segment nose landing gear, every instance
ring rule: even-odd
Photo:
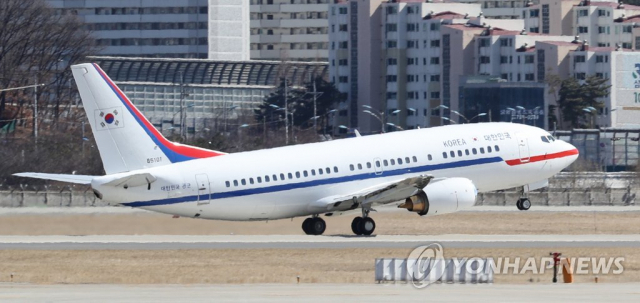
[[[531,203],[529,199],[527,198],[521,198],[517,201],[516,205],[519,210],[521,210],[525,211],[530,209],[531,205]]]

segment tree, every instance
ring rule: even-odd
[[[89,55],[93,55],[97,50],[89,32],[85,30],[84,24],[75,15],[67,14],[58,14],[42,0],[2,0],[0,4],[0,88],[16,87],[34,84],[36,77],[38,82],[47,85],[38,91],[43,105],[49,101],[54,101],[52,108],[54,118],[58,118],[61,100],[68,100],[71,92],[70,80],[72,75],[66,66],[75,63]],[[0,93],[0,116],[4,118],[8,93]]]
[[[301,127],[312,125],[314,116],[313,103],[314,96],[313,91],[313,82],[309,82],[303,87],[287,87],[288,112],[293,114],[293,125]],[[284,109],[285,103],[285,82],[282,78],[280,84],[273,93],[264,98],[264,102],[255,111],[255,118],[258,122],[267,124],[273,127],[282,125],[285,113]],[[311,81],[315,81],[318,96],[316,99],[316,110],[320,126],[324,125],[326,121],[328,112],[330,111],[335,103],[342,100],[342,95],[337,89],[334,84],[323,80],[321,77],[317,77]]]
[[[569,122],[571,127],[576,128],[585,127],[587,123],[580,124],[587,113],[583,109],[590,107],[598,109],[602,108],[603,104],[597,99],[605,97],[609,94],[609,88],[612,86],[607,84],[609,80],[600,78],[596,76],[589,76],[582,84],[574,77],[563,80],[559,92],[559,98],[558,103],[564,122]]]
[[[54,121],[50,123],[40,123],[39,129],[44,130],[39,134],[37,147],[29,134],[33,111],[33,89],[0,92],[0,127],[4,126],[3,121],[11,121],[6,135],[2,135],[0,146],[0,157],[11,160],[0,163],[0,183],[16,183],[22,181],[9,175],[13,173],[26,171],[61,172],[71,173],[75,169],[81,174],[102,174],[102,167],[97,149],[93,147],[90,130],[83,134],[81,121],[86,120],[85,113],[74,109],[61,109],[74,93],[70,80],[73,76],[67,66],[78,62],[97,51],[94,40],[79,18],[72,14],[59,14],[43,0],[1,0],[0,5],[0,89],[32,85],[37,82],[46,85],[38,89],[39,122]],[[64,117],[64,121],[58,121],[58,117]]]
[[[558,93],[563,81],[559,75],[555,74],[547,74],[545,78],[545,82],[548,87],[548,94],[554,97],[556,104],[558,103]],[[548,108],[548,124],[550,128],[553,125],[558,122],[556,114],[557,105],[554,105],[550,104]]]

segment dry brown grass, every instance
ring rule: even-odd
[[[449,234],[621,234],[637,233],[640,228],[640,212],[471,212],[458,213],[433,217],[422,217],[409,212],[389,213],[371,213],[377,224],[376,234],[383,235],[410,234],[426,235]],[[185,218],[173,219],[168,215],[149,213],[129,214],[59,215],[16,215],[0,217],[0,235],[125,235],[140,234],[195,235],[244,234],[252,235],[275,234],[303,234],[300,226],[303,218],[263,222],[227,222]],[[328,226],[325,234],[351,234],[350,223],[355,215],[349,216],[325,217]]]
[[[10,274],[14,273],[13,282],[19,282],[43,284],[59,283],[80,284],[85,283],[136,284],[259,283],[296,283],[296,276],[300,276],[301,283],[374,283],[374,259],[382,257],[408,257],[409,249],[280,249],[240,250],[157,250],[47,251],[0,250],[0,283],[10,282]],[[553,248],[567,256],[625,256],[625,272],[621,275],[599,276],[600,282],[640,282],[640,251],[633,248]],[[445,249],[445,257],[501,256],[518,257],[546,257],[550,250],[545,248],[527,249]],[[524,283],[551,282],[552,271],[548,270],[542,275],[495,275],[495,283]],[[592,282],[594,277],[589,275],[575,277],[575,282]]]

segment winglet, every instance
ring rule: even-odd
[[[356,129],[354,129],[354,134],[355,132],[356,137],[361,137],[361,136],[360,132]]]

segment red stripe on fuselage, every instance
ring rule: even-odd
[[[142,124],[141,126],[145,128],[163,145],[174,152],[181,155],[193,158],[205,158],[223,155],[225,154],[213,151],[185,145],[177,145],[163,137],[157,130],[137,109],[121,90],[111,80],[98,65],[94,63],[96,69],[116,92],[122,101],[126,103],[127,107],[134,113]]]
[[[520,159],[507,160],[505,161],[508,165],[512,166],[524,164],[537,162],[541,161],[554,159],[577,155],[580,153],[577,149],[572,149],[574,150],[570,150],[556,153],[534,156],[530,157],[528,161],[523,161]]]

